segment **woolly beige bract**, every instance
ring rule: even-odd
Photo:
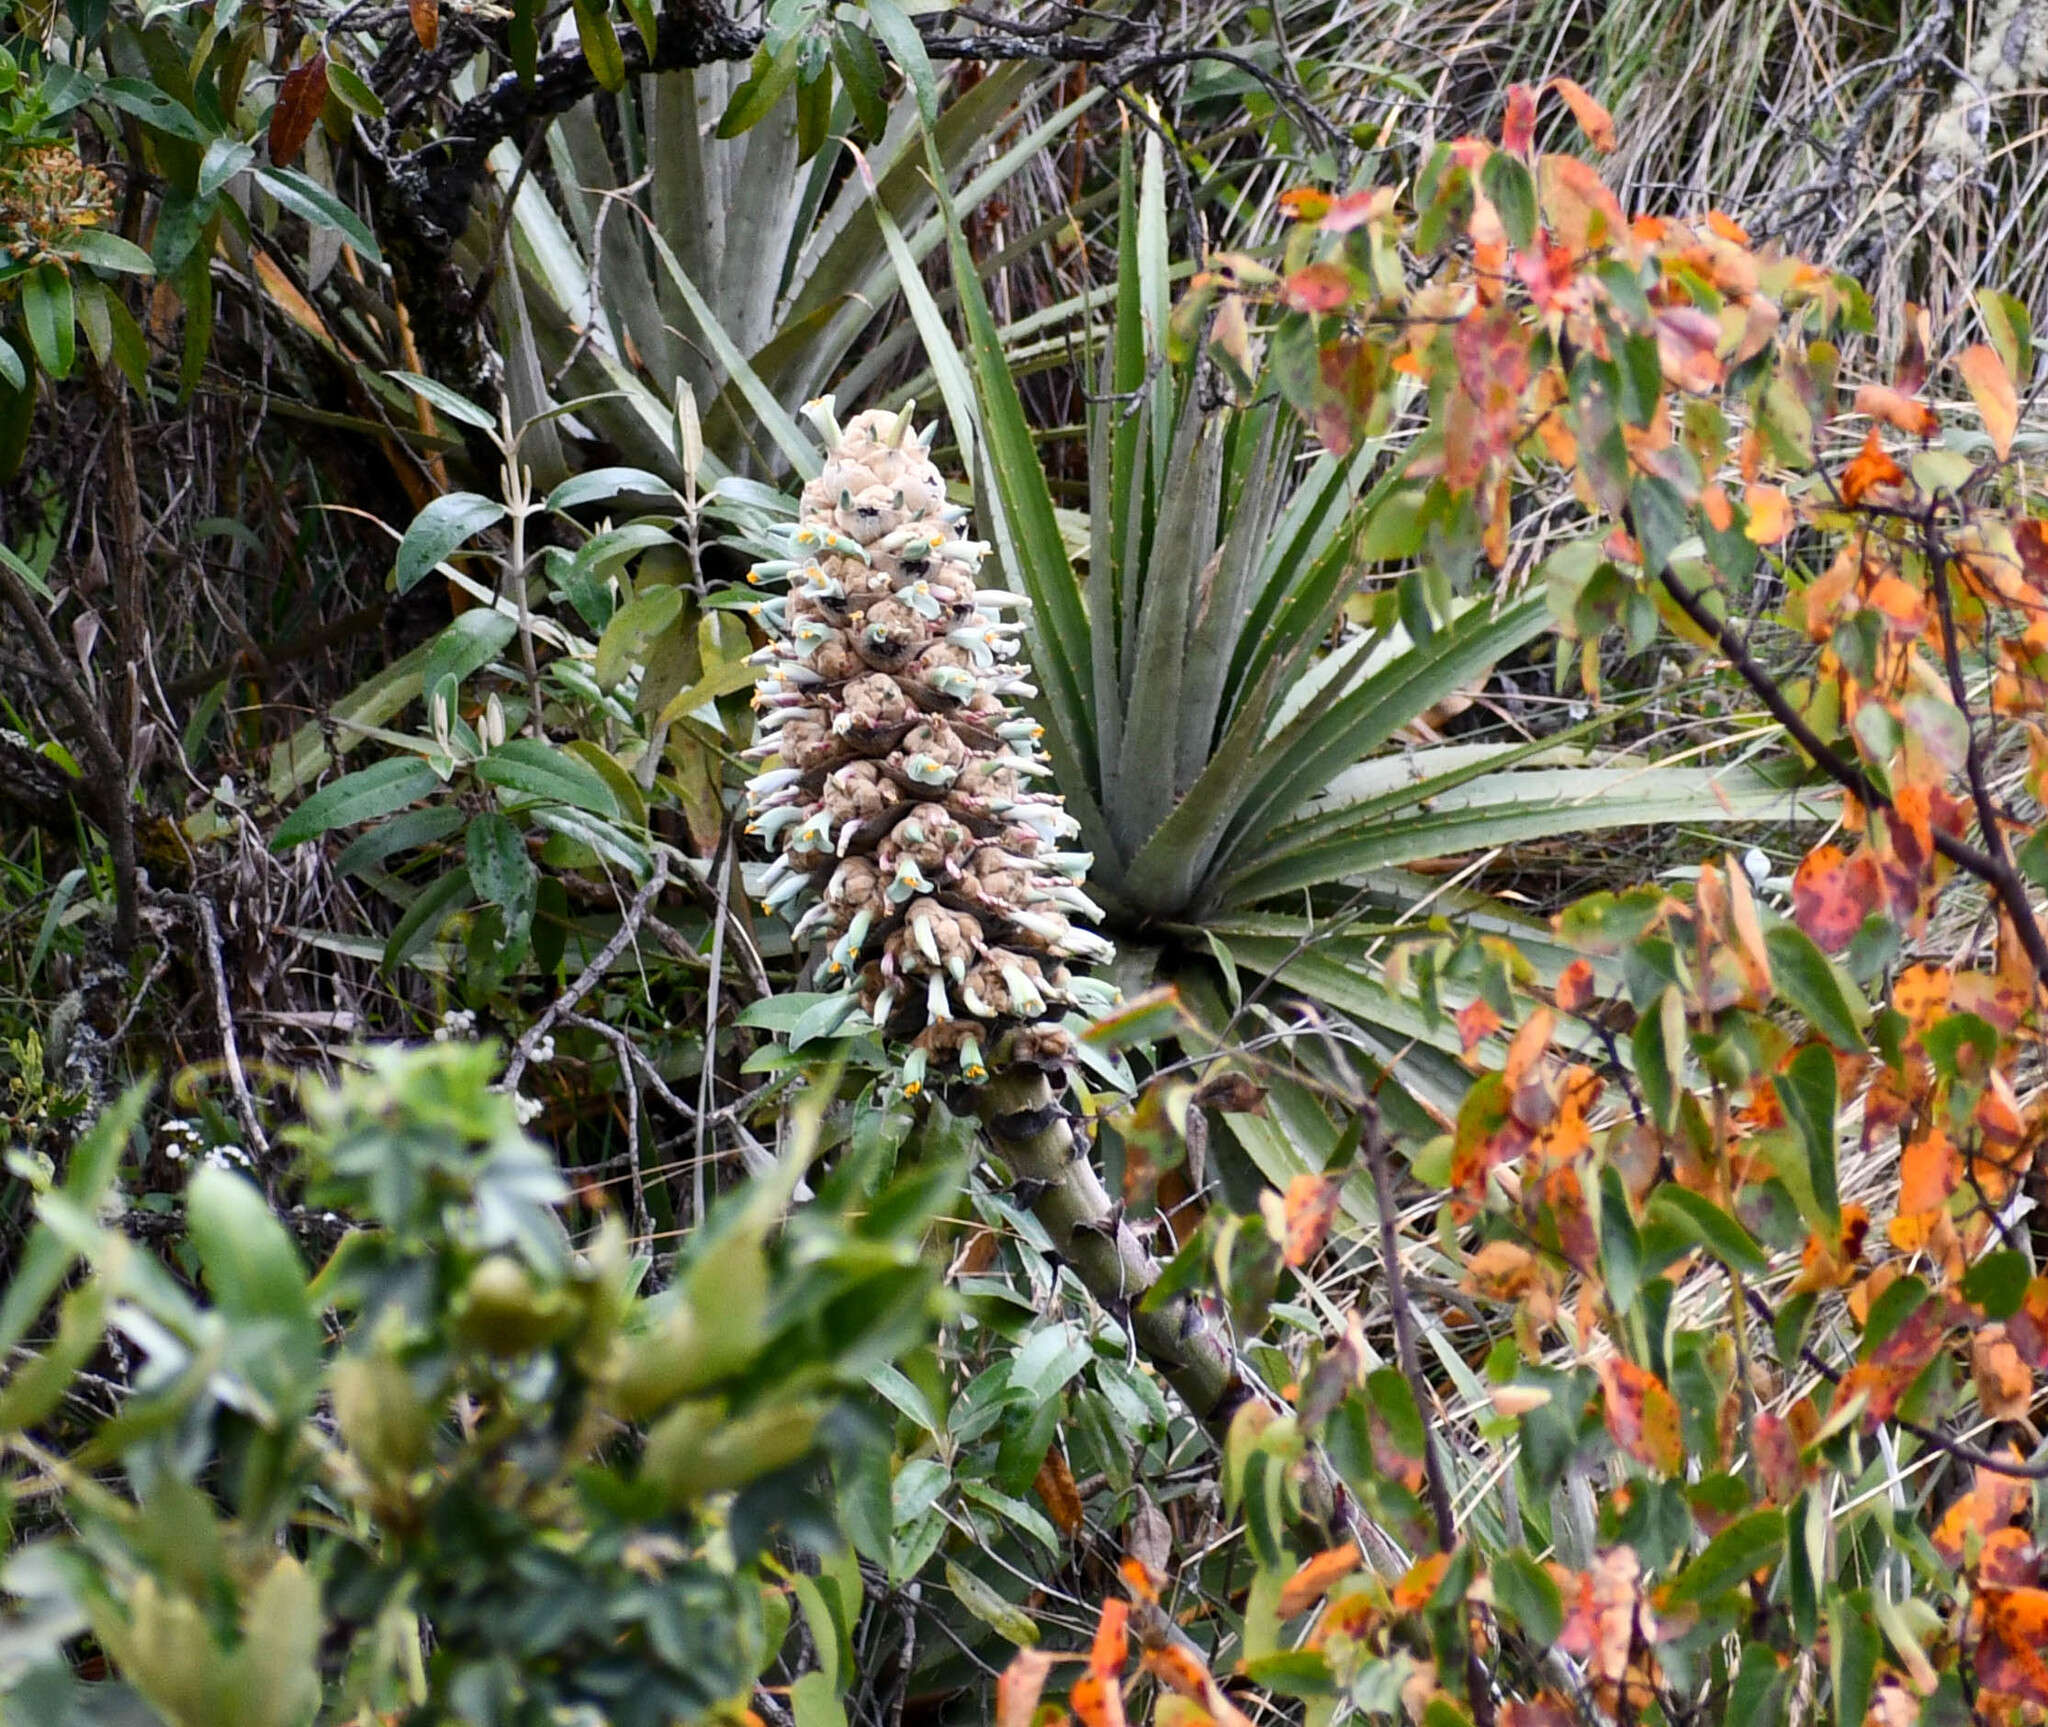
[[[822,472],[806,485],[786,558],[756,566],[748,579],[788,585],[755,609],[776,640],[754,657],[766,667],[756,692],[757,738],[749,756],[768,765],[748,784],[751,831],[777,846],[765,906],[791,919],[797,945],[813,954],[817,983],[843,988],[821,1011],[816,1030],[844,1030],[859,1009],[882,1034],[912,1095],[942,1074],[980,1083],[997,1066],[1064,1067],[1073,1049],[1061,1019],[1068,1010],[1097,1011],[1116,999],[1108,984],[1072,973],[1066,961],[1108,959],[1111,945],[1073,920],[1101,915],[1080,887],[1092,858],[1060,847],[1076,833],[1037,745],[1040,729],[1014,703],[1035,693],[1019,661],[1021,624],[1005,615],[1022,597],[975,583],[987,546],[964,537],[966,510],[946,502],[944,483],[908,413],[864,412],[841,429],[829,398],[804,410],[830,447]]]

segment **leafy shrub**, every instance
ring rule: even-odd
[[[856,1194],[851,1162],[787,1223],[783,1213],[817,1143],[814,1115],[777,1167],[698,1231],[672,1285],[649,1295],[618,1218],[603,1216],[577,1245],[563,1226],[564,1181],[490,1082],[499,1058],[488,1044],[373,1050],[337,1087],[309,1091],[299,1145],[308,1207],[353,1226],[315,1278],[261,1192],[237,1173],[202,1167],[187,1192],[188,1257],[206,1288],[202,1300],[97,1212],[143,1101],[133,1094],[106,1116],[38,1206],[38,1227],[0,1321],[17,1338],[73,1263],[81,1269],[50,1344],[16,1368],[0,1395],[0,1430],[15,1466],[16,1538],[4,1585],[17,1600],[4,1679],[17,1708],[94,1718],[132,1694],[176,1727],[284,1727],[372,1708],[507,1725],[598,1718],[650,1727],[739,1705],[781,1644],[788,1606],[769,1576],[769,1543],[840,1544],[826,1470],[860,1473],[887,1441],[855,1399],[868,1371],[928,1333],[934,1276],[917,1249],[930,1209],[951,1183],[942,1163]],[[80,1378],[108,1330],[139,1358],[132,1391],[109,1418]],[[64,1661],[85,1637],[118,1677],[87,1684]]]

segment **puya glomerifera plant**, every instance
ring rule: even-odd
[[[785,558],[756,565],[749,579],[784,586],[755,609],[774,640],[755,657],[766,667],[756,694],[758,737],[749,755],[768,764],[749,784],[750,829],[777,848],[765,894],[766,910],[787,916],[821,986],[841,990],[840,1029],[863,1013],[885,1042],[903,1092],[915,1096],[943,1076],[980,1084],[1005,1067],[1062,1073],[1074,1054],[1066,1016],[1112,1005],[1114,988],[1069,966],[1111,958],[1111,945],[1076,920],[1101,915],[1081,886],[1092,858],[1062,846],[1076,835],[1037,743],[1041,729],[1015,703],[1035,693],[1020,662],[1019,594],[976,585],[987,545],[966,537],[967,510],[952,503],[909,412],[866,411],[841,428],[828,397],[805,410],[830,447],[822,472],[806,485]]]
[[[1252,1390],[1229,1343],[1204,1310],[1184,1297],[1142,1301],[1160,1274],[1086,1157],[1065,1102],[1080,1020],[1116,1004],[1115,987],[1074,967],[1113,958],[1112,945],[1085,925],[1101,915],[1084,890],[1090,854],[1066,848],[1077,833],[1038,745],[1040,729],[1017,704],[1035,694],[1021,651],[1020,595],[976,582],[988,547],[967,537],[967,511],[953,504],[909,413],[864,412],[841,428],[829,397],[804,410],[830,448],[821,473],[807,484],[782,557],[756,566],[749,579],[776,588],[755,611],[774,639],[759,652],[757,775],[748,784],[750,828],[774,849],[765,906],[788,919],[817,984],[836,993],[805,1019],[820,1036],[871,1025],[904,1097],[957,1087],[980,1118],[987,1146],[1089,1291],[1122,1320],[1194,1414],[1218,1433]]]

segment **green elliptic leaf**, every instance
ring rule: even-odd
[[[115,78],[100,84],[99,95],[113,106],[154,128],[196,144],[204,145],[210,142],[210,133],[186,106],[153,84],[139,78]]]
[[[465,834],[465,852],[471,883],[479,898],[504,910],[508,931],[531,920],[538,874],[519,827],[503,813],[487,812],[472,819]]]
[[[430,692],[441,686],[443,678],[452,678],[459,684],[501,654],[517,633],[517,621],[511,615],[481,605],[459,615],[435,637],[429,647],[423,675],[423,688]]]
[[[1783,1511],[1772,1508],[1749,1513],[1723,1530],[1680,1573],[1671,1586],[1670,1599],[1674,1604],[1704,1602],[1739,1585],[1744,1579],[1765,1566],[1774,1564],[1785,1548],[1786,1520]]]
[[[609,692],[624,678],[633,659],[644,656],[646,645],[675,622],[683,610],[683,592],[672,584],[651,585],[617,611],[606,626],[597,648],[593,670],[599,689]]]
[[[438,410],[463,423],[488,432],[497,430],[498,422],[495,416],[438,381],[410,371],[392,370],[384,374],[426,400]]]
[[[1647,1209],[1651,1218],[1664,1222],[1734,1269],[1757,1275],[1768,1269],[1769,1261],[1762,1248],[1738,1220],[1696,1193],[1668,1182],[1652,1192]]]
[[[154,273],[154,263],[146,251],[117,235],[98,229],[83,229],[65,243],[65,249],[85,263],[98,269],[120,273],[148,275]]]
[[[272,851],[287,850],[334,828],[374,820],[400,810],[439,787],[440,778],[423,758],[399,755],[354,771],[322,788],[293,811],[273,834],[270,844]]]
[[[1554,1642],[1563,1628],[1563,1604],[1558,1586],[1546,1570],[1521,1548],[1500,1555],[1489,1567],[1496,1605],[1513,1618],[1538,1647]]]
[[[636,467],[606,467],[592,470],[573,476],[556,487],[548,496],[545,507],[552,511],[565,511],[586,503],[611,500],[623,494],[641,494],[658,499],[675,497],[674,488],[658,475]]]
[[[45,263],[36,267],[23,281],[21,304],[30,342],[42,369],[55,379],[67,378],[75,361],[76,347],[75,301],[70,279],[59,264]]]
[[[1791,924],[1782,924],[1765,932],[1765,947],[1779,992],[1827,1040],[1846,1053],[1862,1053],[1866,1046],[1862,1031],[1870,1011],[1841,972],[1806,934]]]
[[[914,23],[895,0],[867,0],[867,11],[877,37],[904,75],[914,94],[924,125],[930,129],[938,124],[937,84],[931,61]]]
[[[606,91],[616,93],[624,87],[625,73],[623,50],[603,0],[574,0],[573,8],[578,35],[586,60],[599,84]]]
[[[481,531],[502,519],[507,512],[501,502],[475,493],[450,493],[434,499],[412,520],[397,549],[394,571],[397,590],[401,595],[409,591],[440,562]]]
[[[1787,1071],[1772,1082],[1788,1120],[1796,1128],[1805,1147],[1811,1190],[1817,1216],[1809,1221],[1833,1234],[1840,1230],[1840,1205],[1836,1169],[1836,1124],[1837,1088],[1835,1064],[1827,1049],[1810,1044],[1797,1053]]]
[[[416,956],[432,939],[448,916],[472,898],[472,884],[466,867],[450,870],[416,897],[388,938],[382,958],[384,971],[393,972]]]
[[[361,255],[380,266],[383,260],[375,238],[357,214],[331,192],[298,170],[273,166],[256,166],[253,170],[256,180],[282,207],[315,226],[338,230]]]
[[[526,796],[567,804],[610,821],[622,815],[616,798],[602,778],[587,765],[543,740],[522,737],[508,740],[476,764],[475,773],[486,782]]]

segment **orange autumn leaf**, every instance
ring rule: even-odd
[[[1479,1043],[1499,1030],[1502,1022],[1499,1012],[1483,997],[1476,997],[1454,1015],[1460,1038],[1462,1051],[1468,1056]]]
[[[1283,1619],[1301,1612],[1318,1600],[1339,1580],[1357,1568],[1361,1561],[1361,1552],[1356,1543],[1347,1543],[1316,1555],[1302,1564],[1281,1588],[1277,1609]]]
[[[1851,857],[1831,843],[1817,847],[1804,858],[1795,871],[1792,884],[1794,922],[1818,945],[1832,954],[1846,948],[1868,916],[1878,908],[1883,892],[1875,860],[1865,851]]]
[[[1063,1534],[1074,1535],[1080,1531],[1084,1522],[1082,1502],[1071,1470],[1058,1445],[1049,1448],[1033,1482],[1034,1490],[1045,1506],[1053,1521]]]
[[[1290,1182],[1283,1203],[1285,1226],[1284,1261],[1297,1270],[1312,1261],[1327,1240],[1341,1194],[1341,1181],[1334,1176],[1306,1173],[1295,1176]]]
[[[1980,1596],[1983,1635],[1975,1651],[1975,1675],[1983,1693],[2013,1697],[2040,1707],[2048,1707],[2048,1664],[2040,1652],[2048,1646],[2048,1591],[2028,1587],[2008,1589],[1984,1589]]]
[[[1120,1684],[1115,1678],[1106,1679],[1093,1670],[1078,1678],[1069,1693],[1069,1701],[1074,1715],[1084,1727],[1127,1727]]]
[[[1874,426],[1868,433],[1859,454],[1848,465],[1841,477],[1840,488],[1843,499],[1851,506],[1857,505],[1874,490],[1903,484],[1904,472],[1882,446]]]
[[[1986,1418],[1995,1421],[2019,1420],[2025,1416],[2033,1397],[2033,1376],[2001,1325],[1992,1324],[1979,1331],[1971,1338],[1971,1366],[1981,1411]]]
[[[1857,390],[1854,400],[1855,410],[1879,420],[1908,435],[1920,438],[1932,437],[1939,429],[1939,419],[1928,405],[1900,391],[1884,385],[1865,384]]]
[[[1153,1714],[1153,1727],[1215,1727],[1215,1718],[1195,1699],[1175,1693],[1161,1697],[1155,1706]]]
[[[1554,1015],[1547,1008],[1538,1008],[1518,1030],[1509,1047],[1502,1069],[1501,1079],[1511,1091],[1522,1081],[1548,1048],[1555,1025]]]
[[[2018,422],[2018,402],[2015,385],[1998,350],[1982,344],[1969,347],[1957,359],[1957,365],[1973,398],[1997,457],[2002,461],[2009,457]]]
[[[439,30],[439,0],[407,0],[410,18],[416,39],[422,49],[432,52],[438,44]]]
[[[1396,1582],[1392,1592],[1392,1605],[1398,1613],[1418,1612],[1431,1600],[1449,1568],[1450,1554],[1436,1553],[1419,1560]]]
[[[1933,1528],[1933,1550],[1954,1566],[1963,1562],[1965,1537],[1972,1533],[1985,1542],[2034,1503],[2034,1490],[2029,1482],[1999,1469],[1986,1469],[1979,1464],[1973,1472],[1969,1490],[1961,1494]],[[2010,1456],[2017,1461],[2020,1453],[2013,1449]]]
[[[1157,1606],[1160,1590],[1164,1582],[1163,1575],[1143,1559],[1135,1555],[1128,1555],[1120,1561],[1118,1569],[1126,1587],[1136,1601]]]
[[[1898,1205],[1901,1216],[1913,1216],[1941,1209],[1954,1194],[1961,1179],[1961,1162],[1952,1144],[1939,1126],[1931,1123],[1906,1146],[1900,1160]]]
[[[1332,206],[1332,200],[1327,193],[1317,188],[1302,186],[1288,189],[1281,194],[1278,201],[1282,213],[1293,221],[1320,221]]]
[[[1611,1437],[1620,1449],[1649,1467],[1673,1475],[1683,1467],[1685,1457],[1679,1409],[1672,1394],[1656,1376],[1633,1363],[1612,1356],[1595,1365],[1603,1387],[1606,1423]]]
[[[1753,482],[1745,487],[1744,503],[1747,515],[1744,531],[1747,538],[1756,545],[1776,544],[1785,538],[1793,524],[1790,499],[1781,487]]]
[[[1141,1652],[1141,1664],[1144,1670],[1168,1690],[1187,1697],[1203,1697],[1211,1681],[1209,1670],[1191,1649],[1176,1642],[1163,1642],[1155,1646],[1148,1645]]]
[[[1089,1657],[1091,1673],[1107,1678],[1114,1678],[1120,1675],[1128,1654],[1128,1634],[1129,1604],[1121,1600],[1112,1599],[1104,1601]]]
[[[1617,138],[1611,113],[1578,83],[1568,78],[1557,77],[1549,85],[1566,103],[1578,125],[1599,153],[1612,153],[1617,147]]]
[[[1565,1012],[1582,1013],[1593,1001],[1595,980],[1592,966],[1588,960],[1581,958],[1571,962],[1559,976],[1555,994],[1557,1006]]]

